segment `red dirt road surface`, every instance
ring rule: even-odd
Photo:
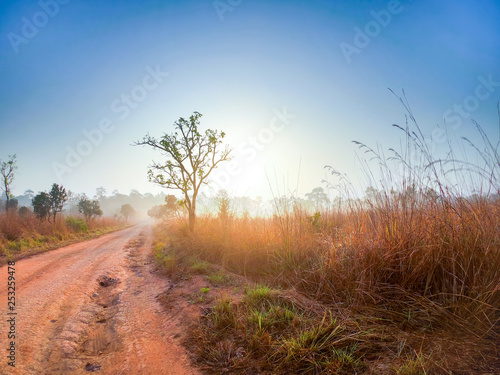
[[[15,269],[16,304],[15,327],[16,332],[15,345],[16,357],[15,368],[8,366],[9,345],[8,332],[10,328],[7,301],[8,266],[0,267],[1,325],[0,345],[1,351],[0,374],[88,374],[92,372],[103,374],[198,374],[196,370],[191,368],[185,352],[173,336],[172,328],[168,326],[165,311],[156,298],[168,288],[169,281],[154,274],[147,258],[150,247],[150,228],[136,226],[95,239],[69,246],[16,262]]]

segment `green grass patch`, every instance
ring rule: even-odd
[[[198,274],[207,274],[209,271],[209,265],[210,264],[205,261],[197,259],[195,259],[191,261],[190,270],[195,273]]]
[[[90,230],[87,224],[83,219],[75,218],[71,216],[67,216],[69,217],[66,217],[65,222],[66,226],[72,230],[77,233],[86,233]]]
[[[263,285],[257,285],[246,289],[245,297],[245,301],[249,306],[254,306],[270,299],[271,295],[271,288],[267,286]]]
[[[216,272],[214,272],[206,276],[206,279],[212,284],[216,286],[224,285],[227,284],[231,283],[232,280],[230,276],[224,272],[220,270]]]
[[[160,246],[155,246],[155,250],[154,255],[156,263],[163,272],[168,275],[173,275],[177,269],[177,260],[175,254],[171,253],[167,253],[164,248],[164,246],[158,247]]]
[[[210,319],[213,325],[216,330],[221,331],[228,329],[235,329],[238,324],[237,313],[235,308],[230,297],[222,296],[216,300],[209,315],[209,319]]]
[[[304,309],[280,291],[264,285],[247,286],[242,300],[236,303],[227,296],[216,299],[208,314],[205,314],[195,336],[199,350],[198,361],[209,366],[215,371],[227,371],[237,373],[243,369],[253,368],[258,373],[263,372],[277,374],[317,374],[321,373],[350,374],[360,372],[365,366],[362,360],[363,351],[358,348],[358,342],[362,337],[362,333],[353,331],[339,321],[329,312],[321,316],[312,313],[304,314]],[[224,359],[215,363],[214,358]]]
[[[421,355],[416,358],[408,358],[400,365],[393,368],[397,375],[427,375],[426,368],[426,362],[422,355]]]

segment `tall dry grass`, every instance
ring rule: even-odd
[[[408,121],[405,126],[396,126],[404,135],[405,141],[401,150],[391,149],[389,156],[360,142],[355,143],[376,162],[377,174],[369,162],[365,163],[365,173],[374,188],[366,197],[356,199],[348,183],[337,186],[346,193],[344,203],[314,215],[298,206],[278,205],[272,218],[231,218],[223,222],[217,215],[204,215],[198,219],[195,235],[189,234],[183,221],[171,224],[172,246],[208,261],[221,264],[229,270],[266,283],[295,289],[326,305],[346,308],[354,314],[373,317],[381,324],[420,334],[439,332],[458,336],[463,343],[470,339],[471,345],[494,345],[500,338],[500,199],[498,195],[500,170],[499,144],[490,141],[480,126],[475,124],[485,144],[475,145],[468,141],[484,163],[472,165],[468,160],[459,158],[451,145],[446,158],[439,158],[433,155],[404,97],[400,99],[405,107]],[[455,353],[456,360],[460,362],[460,355]]]
[[[270,278],[284,285],[292,286],[326,303],[346,303],[353,306],[378,305],[406,320],[409,310],[434,324],[455,324],[452,317],[462,317],[478,323],[492,324],[497,321],[500,301],[500,201],[458,201],[452,208],[438,201],[426,202],[426,207],[405,210],[403,202],[387,197],[392,201],[369,209],[351,207],[348,212],[330,211],[323,213],[317,226],[312,226],[309,213],[297,209],[284,217],[243,219],[234,217],[228,226],[222,226],[219,218],[211,216],[200,217],[195,236],[183,236],[183,223],[179,224],[174,241],[180,247],[203,259],[223,265],[230,270],[244,275]]]

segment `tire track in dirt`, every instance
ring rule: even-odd
[[[168,315],[158,300],[159,296],[172,285],[168,279],[156,275],[150,262],[151,235],[149,227],[136,243],[131,244],[131,249],[128,255],[127,278],[120,296],[119,310],[116,316],[119,336],[123,338],[124,350],[116,353],[110,360],[113,370],[110,375],[129,374],[199,374],[196,370],[189,366],[189,361],[184,349],[178,340],[174,338],[175,333],[170,327],[167,319]],[[167,350],[169,355],[164,355]]]
[[[164,314],[156,298],[165,288],[168,281],[151,273],[147,260],[150,243],[150,229],[135,227],[16,262],[16,305],[17,309],[16,368],[7,367],[6,358],[0,360],[0,373],[9,374],[85,374],[92,370],[105,374],[186,374],[196,373],[189,366],[185,353],[173,339],[163,324]],[[0,269],[0,295],[6,296],[7,270],[5,266]],[[0,347],[7,348],[6,324],[1,328]],[[98,285],[104,275],[117,281],[108,286]],[[0,312],[5,318],[7,311],[6,301],[4,306],[0,306]]]

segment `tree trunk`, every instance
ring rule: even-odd
[[[5,187],[4,187],[5,189],[6,199],[5,212],[8,213],[10,198],[9,190],[8,187],[7,183],[5,183]]]
[[[194,231],[195,222],[196,218],[195,208],[193,207],[192,206],[189,210],[189,228],[191,233],[195,232]]]

